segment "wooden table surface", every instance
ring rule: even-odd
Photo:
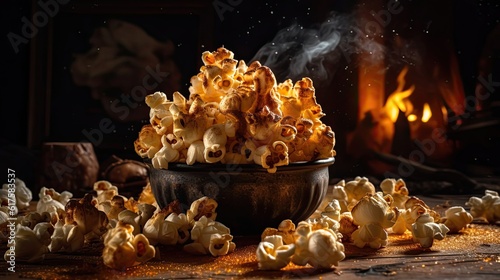
[[[259,241],[259,237],[237,236],[233,239],[237,246],[236,251],[228,255],[216,258],[209,256],[194,256],[182,251],[182,247],[172,246],[159,246],[160,256],[143,264],[120,271],[108,268],[103,264],[100,256],[102,244],[89,244],[79,252],[71,254],[57,253],[47,254],[44,261],[38,264],[30,264],[16,263],[16,273],[8,272],[6,262],[0,263],[0,278],[5,279],[178,279],[266,279],[279,278],[302,279],[379,279],[385,277],[392,279],[500,279],[500,225],[473,224],[459,234],[450,234],[443,241],[435,241],[433,248],[424,250],[412,241],[410,232],[402,236],[390,235],[388,247],[377,250],[364,248],[360,249],[350,244],[345,244],[346,259],[340,262],[337,268],[330,270],[318,270],[308,266],[302,267],[291,264],[279,271],[261,271],[257,269],[255,251]],[[436,197],[432,198],[423,198],[429,205],[448,204],[463,206],[464,197]]]

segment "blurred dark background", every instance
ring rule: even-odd
[[[71,68],[77,54],[86,54],[93,45],[88,41],[98,27],[105,27],[114,19],[134,24],[160,43],[170,42],[173,52],[164,58],[155,52],[158,58],[174,62],[179,79],[160,89],[177,90],[188,96],[189,78],[199,72],[201,52],[223,46],[234,52],[236,59],[250,62],[263,46],[273,41],[277,33],[292,26],[315,30],[334,15],[342,16],[345,21],[339,21],[339,29],[348,32],[354,23],[357,9],[366,4],[362,1],[277,1],[246,0],[186,1],[46,1],[7,0],[2,2],[2,63],[0,155],[1,167],[15,169],[19,178],[23,178],[29,185],[36,184],[36,170],[42,143],[49,141],[88,141],[82,130],[91,131],[99,127],[100,120],[111,117],[102,107],[103,101],[92,97],[87,86],[77,86],[72,78]],[[483,54],[489,37],[499,25],[500,11],[498,1],[463,0],[459,1],[417,1],[404,0],[397,2],[405,9],[392,17],[389,34],[398,32],[424,42],[441,36],[453,47],[444,50],[456,54],[465,95],[475,97]],[[355,129],[357,121],[356,68],[349,56],[358,54],[354,52],[338,56],[333,60],[326,59],[328,78],[315,83],[318,99],[326,115],[324,122],[332,127],[337,136],[337,161],[333,169],[337,177],[359,175],[366,171],[360,163],[347,160],[345,135]],[[112,155],[133,159],[139,159],[133,150],[133,142],[145,120],[113,120],[114,128],[111,133],[104,134],[99,144],[93,146],[100,162]],[[488,176],[499,175],[497,145],[499,124],[485,127],[492,135],[482,149],[472,148],[466,153],[458,151],[455,160],[481,160]],[[32,14],[43,11],[46,4],[51,2],[53,15],[46,15],[47,22],[38,26],[28,39],[24,34],[26,21],[43,23],[43,16],[33,19]],[[499,81],[500,49],[495,49],[489,53],[490,81]],[[492,83],[490,103],[498,99],[498,84]],[[376,1],[382,10],[394,5],[394,1]],[[456,166],[472,176],[480,174],[462,165]],[[119,98],[112,92],[107,92],[106,98]],[[429,49],[446,47],[430,43]],[[285,70],[278,80],[288,77]],[[393,64],[401,66],[405,61],[398,61]],[[307,73],[314,79],[315,71]],[[122,34],[118,36],[134,36]]]

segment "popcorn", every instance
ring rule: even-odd
[[[15,183],[14,193],[15,203],[16,208],[12,214],[17,215],[18,211],[27,209],[32,199],[32,192],[20,178],[16,178]],[[0,205],[12,205],[8,202],[9,198],[12,198],[12,193],[9,192],[9,184],[3,184],[0,190]]]
[[[154,214],[144,225],[143,233],[149,240],[153,245],[159,244],[168,245],[172,245],[177,244],[179,236],[177,226],[173,222],[165,220],[167,216],[173,212],[169,208],[165,208]]]
[[[161,135],[157,134],[155,130],[152,125],[144,125],[139,133],[139,137],[134,143],[134,148],[136,152],[139,156],[144,157],[153,158],[156,153],[161,147]]]
[[[106,232],[106,228],[108,224],[109,220],[104,212],[99,210],[94,206],[93,202],[93,198],[91,194],[86,194],[82,199],[78,200],[71,200],[66,204],[65,209],[65,224],[76,224],[80,229],[84,235],[91,233],[97,236],[102,236]]]
[[[380,194],[377,193],[373,195],[366,195],[356,204],[352,210],[352,215],[355,224],[359,225],[360,227],[352,233],[352,239],[357,247],[362,248],[367,245],[374,249],[378,249],[387,245],[387,241],[388,235],[385,229],[393,226],[398,218],[399,212],[397,208],[390,209],[389,205]]]
[[[256,255],[258,263],[258,268],[261,270],[278,270],[286,266],[291,262],[291,258],[295,251],[295,244],[288,245],[284,245],[281,235],[272,235],[270,236],[266,236],[259,244],[256,251]]]
[[[202,216],[199,220],[195,221],[192,229],[191,230],[191,239],[195,242],[184,245],[183,250],[192,254],[207,254],[209,253],[215,256],[221,255],[223,253],[227,254],[235,250],[235,245],[232,241],[232,235],[230,235],[230,230],[222,224],[204,216]],[[224,240],[222,247],[227,246],[227,251],[214,250],[217,244],[221,244],[221,240]]]
[[[492,224],[496,223],[496,222],[500,221],[500,198],[498,193],[494,191],[490,190],[486,190],[485,194],[482,198],[474,197],[469,198],[469,201],[465,204],[471,207],[470,212],[474,218],[482,219]]]
[[[94,192],[95,190],[97,194],[97,205],[101,204],[102,202],[109,201],[115,196],[118,195],[118,188],[110,183],[110,182],[105,180],[101,180],[94,183],[93,188]]]
[[[409,192],[406,186],[406,183],[401,179],[396,180],[391,178],[388,178],[383,180],[380,184],[380,188],[381,188],[384,194],[388,194],[392,196],[393,200],[393,206],[399,209],[404,209],[406,201],[409,199]]]
[[[64,211],[65,209],[65,205],[64,205],[60,202],[52,198],[52,196],[47,194],[42,194],[39,199],[36,206],[36,211],[40,214],[47,212],[52,216],[57,216],[59,212]]]
[[[278,84],[272,70],[256,61],[247,66],[244,61],[236,61],[232,52],[222,47],[213,52],[203,52],[202,57],[203,65],[198,74],[192,77],[188,99],[178,92],[174,92],[171,101],[160,91],[146,97],[146,103],[150,108],[150,124],[144,126],[134,144],[136,153],[142,157],[152,159],[153,167],[168,169],[168,162],[185,162],[190,165],[200,162],[217,163],[256,163],[271,172],[276,172],[278,166],[288,165],[290,161],[310,161],[334,156],[335,135],[329,126],[323,125],[320,119],[324,115],[320,106],[316,101],[312,79],[304,78],[294,84],[290,79]],[[165,140],[164,135],[174,135],[177,145]],[[173,140],[172,136],[167,136],[169,140]],[[245,149],[240,143],[245,143]]]
[[[187,212],[187,218],[190,223],[194,223],[194,222],[199,220],[200,218],[204,216],[213,220],[216,220],[217,214],[215,211],[218,205],[215,200],[205,196],[200,198],[196,200],[190,205],[190,209]]]
[[[41,197],[44,195],[48,195],[52,197],[55,200],[59,201],[62,205],[66,205],[66,204],[73,196],[73,194],[72,193],[68,191],[64,191],[61,193],[58,192],[52,188],[50,188],[42,187],[39,193],[39,197]]]
[[[65,224],[64,220],[60,219],[55,225],[54,232],[51,237],[51,241],[48,247],[51,252],[61,252],[59,251],[75,252],[83,248],[85,240],[84,235],[80,228],[74,224]]]
[[[464,228],[473,221],[473,217],[470,213],[466,212],[464,208],[460,206],[455,206],[447,209],[445,212],[446,221],[444,223],[449,229],[450,234],[451,233],[456,233],[463,229]]]
[[[419,243],[422,248],[429,248],[433,246],[434,239],[441,240],[446,236],[446,234],[449,230],[446,225],[442,224],[435,223],[433,218],[431,217],[429,213],[425,213],[419,216],[411,227],[412,236],[414,241]]]
[[[8,262],[11,255],[15,255],[16,261],[22,261],[32,263],[43,261],[45,254],[49,252],[48,246],[51,241],[51,236],[54,230],[52,224],[45,222],[36,224],[33,229],[18,224],[16,228],[15,237],[15,253],[10,249],[5,252],[4,259]]]
[[[104,237],[104,248],[102,253],[102,257],[105,265],[111,268],[119,270],[123,270],[128,267],[134,266],[147,261],[154,257],[156,252],[153,246],[149,245],[149,241],[143,234],[134,235],[132,234],[133,230],[133,226],[120,222],[119,222],[116,227],[107,232]]]
[[[323,268],[328,269],[334,266],[338,266],[338,263],[345,258],[344,248],[343,244],[339,241],[338,236],[331,231],[323,229],[313,230],[312,225],[306,223],[298,227],[296,231],[295,253],[291,259],[294,264],[303,266],[308,264],[316,268]]]
[[[344,189],[347,195],[348,208],[350,209],[361,199],[366,195],[375,195],[375,187],[366,177],[362,177],[358,176],[353,180],[345,183]]]
[[[282,243],[287,245],[292,244],[295,242],[295,237],[294,235],[296,227],[292,220],[288,219],[282,221],[279,225],[277,229],[275,228],[266,228],[261,235],[261,240],[264,241],[266,237],[276,235],[276,236],[280,236],[281,238]]]

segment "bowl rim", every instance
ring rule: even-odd
[[[145,161],[151,169],[171,171],[201,171],[206,172],[207,170],[214,171],[234,171],[237,169],[241,168],[242,171],[253,172],[263,172],[268,173],[267,169],[257,164],[244,164],[228,163],[224,164],[219,162],[217,163],[196,163],[192,165],[189,165],[185,163],[177,162],[170,162],[168,165],[168,169],[157,169],[152,166],[150,160],[145,160]],[[332,165],[335,161],[335,157],[330,157],[328,158],[320,159],[312,161],[305,161],[291,162],[287,165],[277,167],[277,172],[282,171],[287,171],[311,169],[316,169],[322,167],[326,167]]]

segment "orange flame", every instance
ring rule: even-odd
[[[384,109],[391,121],[394,123],[397,121],[400,111],[404,113],[409,122],[416,122],[419,118],[414,111],[414,107],[409,98],[415,90],[414,84],[407,89],[403,90],[405,86],[405,77],[408,71],[408,67],[404,67],[398,76],[397,80],[398,84],[396,90],[388,97],[386,102],[384,106]],[[432,112],[429,104],[425,103],[423,106],[422,114],[420,118],[421,122],[425,123],[429,121],[432,116]]]

